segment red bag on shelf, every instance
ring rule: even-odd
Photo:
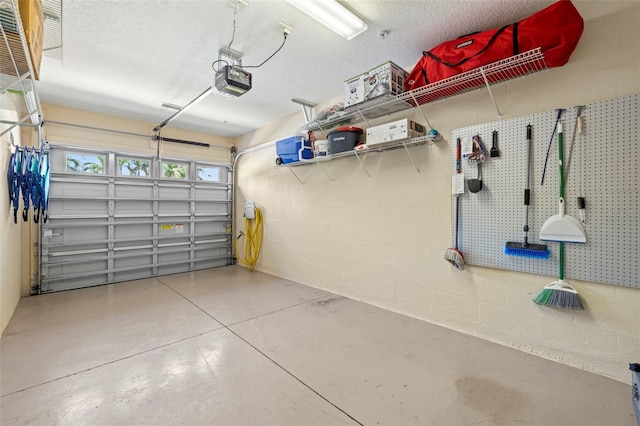
[[[500,28],[466,35],[439,45],[428,51],[423,52],[423,56],[405,80],[405,90],[411,90],[527,51],[541,47],[547,67],[558,67],[566,64],[580,39],[584,28],[583,19],[570,0],[561,0],[523,20]]]

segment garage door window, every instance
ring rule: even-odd
[[[118,174],[124,176],[139,176],[146,177],[150,176],[150,161],[141,159],[118,157]]]
[[[216,182],[220,182],[220,167],[213,167],[198,165],[197,168],[197,180],[200,181]]]
[[[162,173],[162,177],[166,178],[175,179],[188,179],[188,165],[181,163],[163,162],[161,167]]]
[[[103,155],[99,155],[82,153],[67,152],[66,159],[66,172],[94,174],[104,174],[105,157]]]

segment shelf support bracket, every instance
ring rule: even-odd
[[[496,109],[499,118],[503,117],[502,116],[492,91],[484,70],[484,67],[480,67],[479,69],[482,75],[485,84],[487,88],[492,101]]]
[[[365,121],[367,125],[367,127],[370,127],[370,125],[369,121],[363,114],[361,110],[358,110],[359,115],[360,115],[364,122]]]
[[[329,179],[331,182],[335,182],[334,181],[324,167],[320,162],[315,163],[318,164],[325,174]]]
[[[304,117],[305,117],[305,122],[308,124],[311,120],[312,114],[312,110],[314,106],[316,105],[311,102],[303,99],[298,98],[294,98],[290,100],[292,101],[292,102],[300,105],[302,109]]]
[[[8,133],[16,127],[21,125],[30,118],[30,115],[27,115],[17,122],[12,123],[11,126],[4,130],[0,133],[0,137]]]
[[[291,167],[288,167],[288,170],[291,172],[301,185],[304,185],[304,181],[303,183],[298,176],[293,170]]]
[[[407,145],[406,144],[406,140],[404,140],[403,139],[402,144],[406,152],[409,157],[412,164],[418,173],[420,173],[419,167],[418,167],[413,158],[413,157],[408,149]]]
[[[418,104],[418,103],[413,92],[410,92],[412,100],[413,100],[414,104],[418,110],[421,114],[423,118],[431,131],[433,128],[422,108],[422,106]]]
[[[31,75],[30,74],[29,72],[26,73],[18,77],[9,83],[4,87],[0,88],[0,94],[4,94],[5,93],[12,87],[16,86]]]
[[[364,170],[368,177],[369,178],[371,178],[371,176],[366,167],[364,163],[364,155],[362,159],[356,150],[354,150],[354,153],[359,162],[361,166]],[[366,157],[366,152],[365,155]]]

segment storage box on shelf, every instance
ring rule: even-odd
[[[391,95],[392,96],[401,94],[404,90],[404,82],[408,74],[405,70],[392,62],[388,61],[373,68],[361,74],[346,80],[344,85],[345,89],[345,106],[348,107],[383,96]]]
[[[292,136],[290,137],[276,141],[276,152],[277,156],[276,161],[277,165],[287,164],[304,160],[313,159],[313,150],[311,142],[302,136]]]
[[[44,17],[42,7],[41,0],[19,0],[19,10],[25,37],[33,67],[34,78],[39,81],[39,72],[43,50],[44,34]]]

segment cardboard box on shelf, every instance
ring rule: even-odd
[[[345,101],[344,103],[345,107],[355,105],[364,101],[365,99],[364,78],[363,80],[364,74],[360,74],[345,81],[344,85],[345,95]]]
[[[408,75],[407,72],[392,62],[388,61],[371,69],[366,72],[353,77],[345,81],[344,85],[345,89],[345,108],[386,95],[391,97],[400,94],[404,91],[404,82]]]
[[[405,118],[397,121],[387,123],[372,127],[367,128],[367,145],[371,147],[395,141],[413,138],[426,135],[426,128],[420,124]]]
[[[392,62],[388,61],[372,69],[365,73],[364,86],[364,96],[366,101],[384,95],[396,95],[401,94],[404,90],[404,82],[409,73]]]
[[[43,24],[44,20],[41,0],[19,0],[19,11],[29,52],[33,66],[34,78],[38,81],[43,48]]]

